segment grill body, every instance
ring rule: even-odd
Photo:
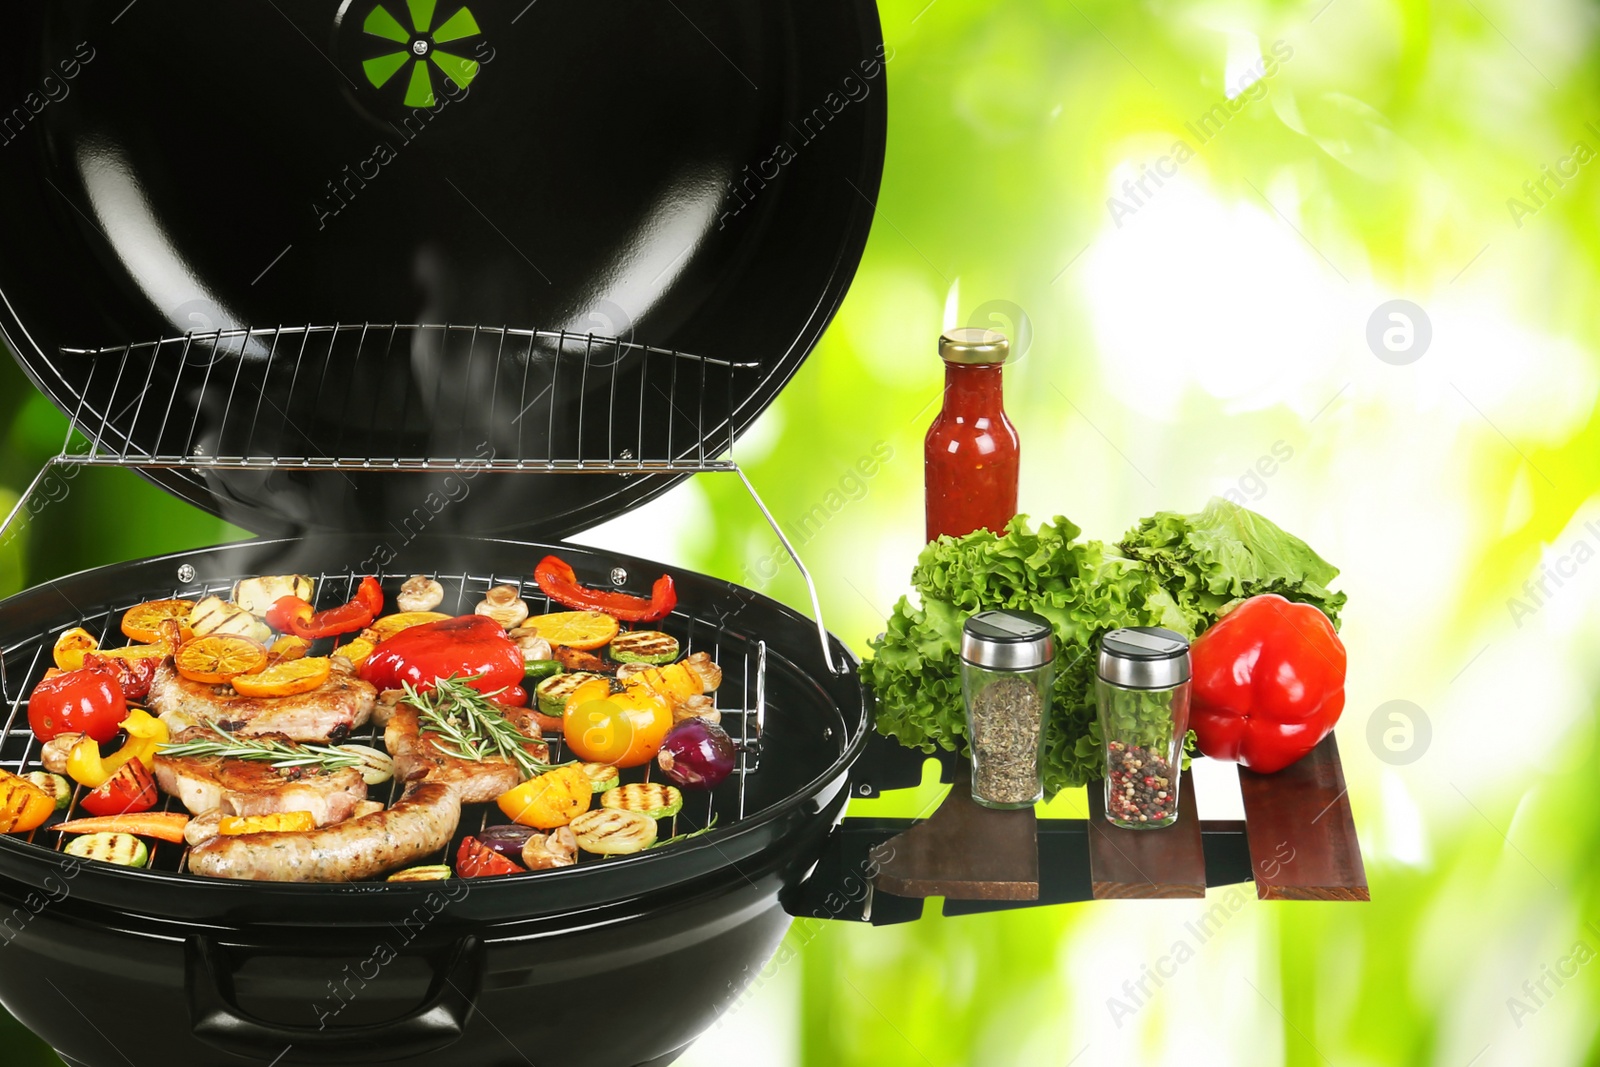
[[[0,975],[0,1002],[71,1060],[88,1065],[162,1061],[199,1064],[388,1063],[425,1052],[438,1064],[558,1063],[623,1066],[669,1062],[730,1005],[769,957],[788,926],[778,896],[807,875],[844,808],[850,767],[865,743],[871,708],[848,651],[835,640],[828,653],[846,672],[830,670],[812,621],[747,589],[675,570],[681,608],[663,624],[690,648],[712,649],[728,668],[755,647],[757,678],[730,671],[718,698],[731,733],[744,739],[744,770],[711,794],[691,794],[676,833],[719,821],[709,833],[658,851],[514,878],[410,885],[239,883],[188,876],[172,854],[146,872],[70,862],[48,829],[28,840],[0,839],[0,935],[9,947]],[[55,633],[99,613],[113,626],[120,608],[153,596],[211,588],[231,575],[295,571],[321,575],[327,602],[345,594],[328,576],[354,573],[374,550],[370,537],[248,542],[100,569],[41,585],[0,604],[6,723],[0,766],[37,765],[26,723],[26,695],[44,668]],[[389,576],[431,572],[468,599],[495,582],[526,576],[546,551],[556,550],[592,583],[620,568],[644,582],[661,572],[660,564],[569,546],[438,537],[390,549]],[[458,837],[481,827],[485,813],[468,811]],[[95,1026],[85,1026],[78,1008],[92,1006]]]

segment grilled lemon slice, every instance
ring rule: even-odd
[[[617,637],[620,627],[616,618],[597,611],[568,611],[529,617],[521,625],[521,629],[534,628],[539,636],[550,643],[584,651],[593,651],[610,643]]]

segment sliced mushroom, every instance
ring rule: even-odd
[[[711,723],[721,723],[720,711],[716,708],[713,698],[708,695],[698,695],[689,698],[674,707],[674,721],[679,722],[692,718],[698,718]]]
[[[572,865],[576,862],[578,845],[574,832],[569,827],[560,827],[546,834],[535,834],[530,837],[523,848],[522,857],[525,866],[530,870],[550,869]]]
[[[520,597],[520,592],[515,586],[501,585],[490,589],[475,609],[475,613],[492,618],[508,631],[517,628],[528,618],[529,612],[528,606]]]
[[[396,604],[400,612],[416,612],[431,611],[439,606],[444,598],[444,589],[440,583],[423,575],[415,575],[404,583],[396,599]]]
[[[66,774],[71,749],[84,735],[80,733],[64,733],[43,744],[41,751],[41,762],[46,770],[58,774]]]
[[[553,658],[552,646],[547,640],[539,636],[536,627],[521,626],[510,631],[508,635],[522,651],[526,661],[547,660]]]

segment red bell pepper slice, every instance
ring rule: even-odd
[[[377,580],[370,576],[362,579],[355,597],[344,605],[318,613],[302,598],[288,596],[278,599],[267,613],[266,620],[274,629],[308,640],[315,640],[359,631],[369,626],[383,609],[383,593]]]
[[[509,687],[519,687],[526,673],[523,653],[497,622],[485,616],[469,615],[411,627],[378,644],[362,664],[359,676],[382,691],[397,689],[408,683],[423,693],[432,689],[438,679],[457,677],[471,679],[466,683],[482,693],[492,693]]]
[[[127,761],[106,783],[82,797],[80,807],[93,815],[103,817],[142,813],[155,807],[159,799],[159,793],[151,772],[140,759]]]
[[[475,838],[467,837],[463,841],[457,853],[456,871],[459,876],[466,878],[488,877],[526,872],[524,868],[490,849]]]
[[[651,597],[647,599],[630,594],[587,587],[578,582],[573,567],[553,555],[544,558],[534,570],[535,580],[542,592],[552,600],[571,608],[599,611],[626,622],[653,622],[665,617],[677,605],[677,596],[671,575],[664,575],[653,584]]]
[[[1193,684],[1190,722],[1200,751],[1210,757],[1237,763],[1261,773],[1273,773],[1303,758],[1335,727],[1345,703],[1346,651],[1327,617],[1315,606],[1293,603],[1274,593],[1250,598],[1224,616],[1193,643],[1191,653]]]

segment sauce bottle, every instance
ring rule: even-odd
[[[926,535],[929,542],[943,535],[962,536],[983,527],[1001,535],[1018,508],[1019,439],[1003,408],[1002,368],[1011,354],[1004,334],[980,328],[960,328],[947,331],[940,339],[939,353],[945,364],[945,384],[942,409],[930,427],[925,440]]]

